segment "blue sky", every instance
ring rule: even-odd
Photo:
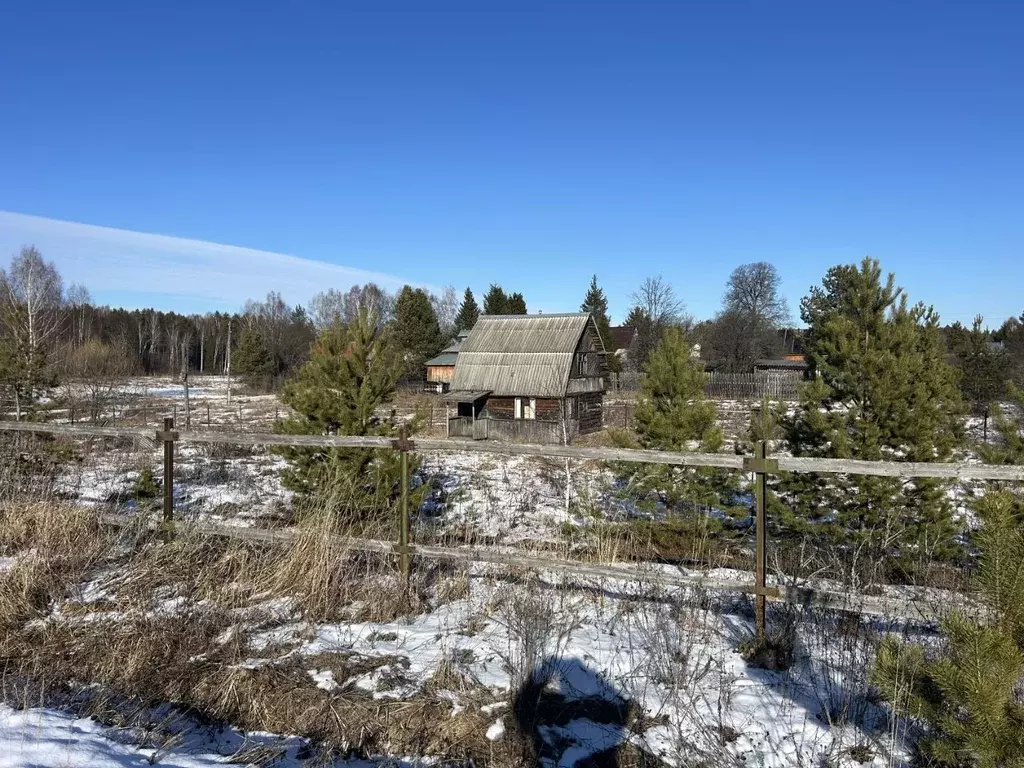
[[[646,275],[663,274],[698,318],[713,315],[732,267],[761,259],[777,264],[792,308],[829,266],[873,255],[917,298],[933,303],[945,319],[966,321],[981,311],[993,325],[1024,310],[1024,15],[1021,4],[920,2],[806,3],[455,4],[19,2],[6,5],[0,66],[0,251],[2,257],[30,241],[103,302],[191,310],[238,307],[246,297],[277,287],[293,302],[306,302],[315,290],[361,282],[368,272],[383,282],[473,287],[479,296],[491,280],[524,293],[531,310],[574,310],[596,272],[619,320],[628,308],[628,295]]]

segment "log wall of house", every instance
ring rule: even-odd
[[[515,397],[492,397],[487,399],[485,409],[487,417],[498,420],[515,420]],[[536,412],[535,419],[545,421],[557,421],[561,419],[560,400],[554,399],[536,398]],[[523,397],[524,405],[529,401],[529,397]]]
[[[508,397],[491,397],[487,399],[484,410],[486,417],[494,419],[505,419],[510,420],[514,419],[514,398]]]
[[[553,421],[560,421],[561,417],[561,410],[560,401],[556,399],[548,399],[538,398],[536,401],[536,417],[538,420]]]
[[[603,428],[603,393],[599,392],[578,395],[576,409],[579,434],[586,434],[598,431]]]

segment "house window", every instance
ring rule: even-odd
[[[584,376],[586,365],[586,353],[577,355],[576,361],[577,359],[577,376]]]
[[[525,398],[517,397],[514,401],[514,419],[528,419],[532,420],[536,418],[536,398]]]

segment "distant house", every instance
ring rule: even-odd
[[[615,326],[609,328],[612,348],[609,352],[614,354],[621,364],[621,368],[625,369],[637,337],[637,332],[635,328],[630,326]]]
[[[791,354],[778,358],[756,360],[753,366],[754,373],[770,374],[776,377],[798,381],[803,381],[811,378],[811,367],[804,356]]]
[[[589,314],[482,316],[459,348],[450,390],[445,399],[455,410],[448,420],[449,436],[555,443],[567,442],[576,436],[601,430],[604,387],[604,347],[595,323]]]
[[[455,340],[437,356],[425,362],[427,388],[441,393],[448,391],[454,372],[456,361],[461,343],[468,337],[470,331],[460,331]]]

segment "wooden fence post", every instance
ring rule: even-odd
[[[400,429],[399,439],[392,441],[392,447],[400,453],[401,488],[400,505],[400,518],[399,541],[396,549],[399,555],[400,568],[405,578],[407,588],[410,579],[411,569],[410,527],[409,504],[409,472],[408,455],[414,444],[409,438],[408,425],[403,424]]]
[[[163,496],[163,523],[165,530],[169,533],[173,524],[173,482],[174,460],[174,442],[178,437],[178,433],[174,431],[174,418],[164,418],[164,429],[156,434],[157,440],[162,442],[164,447],[164,473]]]
[[[755,446],[755,456],[744,459],[744,468],[755,473],[755,623],[756,636],[759,643],[764,642],[766,631],[766,597],[777,592],[767,588],[766,581],[767,495],[767,482],[768,472],[778,472],[778,461],[767,459],[767,442],[759,441]]]

